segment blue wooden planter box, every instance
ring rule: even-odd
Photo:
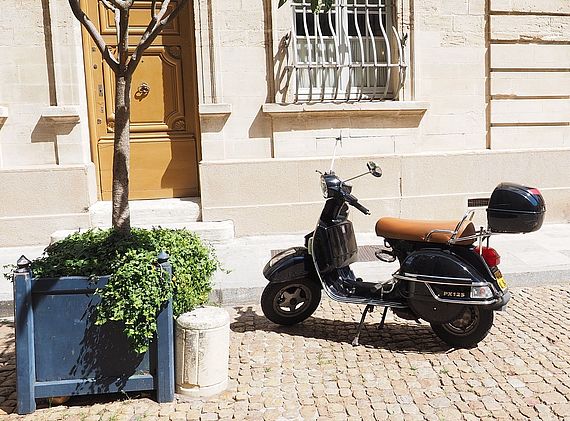
[[[94,291],[105,286],[110,277],[101,277],[94,280],[86,277],[65,277],[54,279],[41,279],[33,278],[26,258],[19,260],[19,267],[14,274],[14,302],[16,341],[17,402],[19,415],[36,411],[36,398],[138,391],[156,391],[157,402],[171,402],[174,398],[173,318],[171,301],[167,302],[159,313],[157,334],[146,354],[139,354],[132,351],[119,323],[95,326],[95,308],[100,300]],[[171,274],[170,264],[164,260],[160,264]]]

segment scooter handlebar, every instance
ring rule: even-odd
[[[367,208],[361,205],[357,202],[353,204],[354,207],[359,210],[366,215],[370,215],[372,213]]]
[[[350,194],[346,194],[345,197],[348,203],[366,215],[371,215],[370,210],[358,203],[358,199],[354,196]]]

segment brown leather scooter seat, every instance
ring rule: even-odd
[[[377,235],[385,238],[422,242],[439,243],[446,243],[451,239],[452,233],[460,222],[457,221],[419,220],[411,220],[396,218],[386,217],[378,220],[376,227],[376,231]],[[472,222],[462,224],[464,225],[460,228],[457,238],[469,237],[476,233],[475,228]],[[457,241],[456,244],[463,245],[470,245],[474,243],[475,239],[468,239],[470,240]],[[451,232],[439,233],[441,232],[433,233],[428,238],[428,234],[434,230],[447,230]]]

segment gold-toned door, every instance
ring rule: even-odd
[[[131,91],[131,124],[130,199],[143,199],[194,196],[199,195],[198,172],[199,151],[198,138],[199,134],[195,56],[194,28],[190,3],[170,25],[166,27],[144,54],[133,76]],[[111,200],[114,111],[114,74],[103,61],[99,52],[89,37],[83,36],[89,42],[85,49],[87,82],[89,100],[90,128],[93,158],[98,170],[100,192],[103,200]],[[88,0],[88,15],[98,27],[107,44],[111,46],[116,46],[116,35],[114,14],[105,8],[100,0]],[[130,14],[130,46],[133,50],[150,20],[151,1],[136,1]]]

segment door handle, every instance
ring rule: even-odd
[[[139,86],[137,92],[140,93],[141,96],[146,96],[148,95],[150,91],[150,87],[146,82],[142,82]]]

